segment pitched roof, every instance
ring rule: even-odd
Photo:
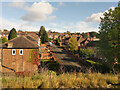
[[[79,43],[81,44],[86,42],[86,41],[90,42],[86,37],[86,39]]]
[[[33,48],[38,48],[38,45],[33,43],[32,41],[28,39],[24,36],[19,36],[21,37],[17,37],[13,39],[12,39],[5,43],[1,45],[0,44],[0,48],[2,46],[4,48],[8,48],[8,44],[10,43],[14,43],[13,44],[11,48],[19,48],[23,49],[28,48],[33,49],[31,48],[35,49]]]

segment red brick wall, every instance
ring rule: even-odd
[[[13,69],[17,72],[22,72],[27,71],[25,72],[29,71],[34,72],[32,71],[37,70],[37,65],[32,64],[29,62],[28,62],[30,54],[30,50],[32,49],[23,49],[23,55],[19,55],[19,49],[16,49],[16,55],[12,55],[12,49],[3,49],[3,58],[2,65],[3,65],[9,68]],[[11,72],[13,71],[2,67],[2,72]]]

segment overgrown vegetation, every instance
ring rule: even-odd
[[[34,64],[38,65],[39,61],[39,53],[37,49],[31,49],[29,57],[28,62],[30,62]]]
[[[4,77],[3,75],[2,80],[3,89],[4,88],[23,88],[21,87],[28,88],[39,88],[37,87],[42,88],[118,88],[118,86],[114,86],[107,84],[110,83],[118,84],[119,80],[118,77],[119,79],[119,74],[115,75],[111,74],[92,73],[76,73],[78,74],[72,73],[65,73],[58,75],[54,74],[56,73],[52,71],[44,71],[44,70],[39,74],[37,74],[30,77],[25,76],[24,78],[20,77]]]

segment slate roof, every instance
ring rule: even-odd
[[[7,48],[8,48],[8,43],[13,43],[12,47],[10,48],[13,48],[18,49],[16,48],[20,49],[18,48],[23,49],[33,49],[38,48],[38,45],[34,43],[30,40],[24,36],[19,36],[21,37],[17,37],[13,39],[12,39],[5,43],[1,45],[0,46],[0,47]]]

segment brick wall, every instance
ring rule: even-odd
[[[36,70],[37,70],[37,65],[32,64],[29,62],[28,61],[30,54],[30,50],[32,49],[23,49],[23,55],[19,55],[19,49],[16,49],[16,55],[12,55],[12,49],[3,49],[3,58],[2,65],[3,65],[7,67],[15,70],[15,72],[25,72],[23,71],[28,72],[26,71],[32,72]],[[14,72],[12,70],[2,67],[2,72]]]

